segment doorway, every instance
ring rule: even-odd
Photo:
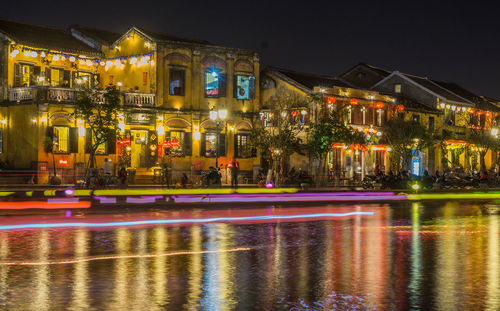
[[[144,130],[131,130],[131,166],[135,168],[142,168],[146,167],[146,157],[148,145],[148,131]]]

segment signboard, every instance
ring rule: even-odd
[[[413,157],[412,160],[412,174],[418,176],[420,175],[420,161],[419,157]]]
[[[131,113],[127,115],[127,118],[126,123],[130,125],[154,125],[155,121],[155,116],[154,114],[142,113]]]

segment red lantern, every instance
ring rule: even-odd
[[[172,146],[171,142],[169,141],[164,141],[163,143],[163,147],[166,148],[171,148]]]
[[[378,101],[375,105],[376,108],[380,109],[384,107],[384,103],[379,101],[379,103]]]
[[[397,105],[397,110],[401,112],[404,111],[404,106],[402,105]]]
[[[336,101],[335,97],[328,97],[327,99],[327,103],[330,104],[332,104],[336,102]]]
[[[177,139],[174,139],[170,142],[172,147],[177,147],[179,143]]]
[[[350,104],[353,105],[357,105],[358,104],[358,100],[356,99],[350,99]]]

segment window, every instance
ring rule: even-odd
[[[205,152],[204,156],[207,157],[215,157],[216,155],[216,147],[217,149],[216,140],[216,134],[214,133],[206,133],[205,136]]]
[[[91,73],[85,72],[77,72],[75,76],[75,78],[73,82],[73,86],[85,87],[89,88],[94,86],[95,84],[95,82]]]
[[[447,109],[445,113],[445,124],[451,126],[455,125],[455,112],[453,110],[449,109]]]
[[[249,139],[249,135],[247,134],[236,134],[235,137],[235,154],[237,158],[248,158],[252,156],[252,149],[251,151],[248,145]]]
[[[170,90],[169,94],[171,95],[175,95],[184,96],[185,94],[184,87],[185,89],[185,70],[171,69],[169,75],[170,73]]]
[[[216,71],[206,71],[205,74],[205,97],[226,97],[226,75],[220,73]]]
[[[106,142],[100,143],[96,150],[95,154],[105,154],[107,153]],[[92,144],[95,144],[95,138],[93,134],[92,137]]]
[[[170,155],[174,157],[183,157],[185,154],[185,132],[183,131],[170,131],[170,141],[174,141],[175,139],[178,143],[177,146],[173,147],[170,148]]]
[[[253,99],[255,94],[255,77],[251,76],[243,75],[235,75],[235,79],[234,98],[240,99],[243,100]]]
[[[61,86],[63,83],[64,71],[60,69],[48,68],[46,70],[46,77],[47,81],[51,86],[56,87]]]
[[[394,84],[394,92],[397,93],[401,93],[401,84]]]
[[[434,117],[429,117],[428,128],[429,132],[432,133],[434,132]]]
[[[309,121],[309,115],[307,111],[307,109],[293,109],[291,112],[291,119],[303,125],[308,123]]]
[[[53,131],[53,152],[56,153],[69,153],[69,127],[64,127],[54,126]]]
[[[37,85],[41,83],[41,67],[28,64],[15,64],[14,73],[15,73],[14,86],[17,87],[24,87],[33,86]]]
[[[263,127],[271,127],[272,125],[271,119],[272,115],[272,113],[268,112],[260,112],[260,116],[261,122]]]

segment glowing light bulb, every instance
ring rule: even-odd
[[[28,57],[32,54],[28,51],[24,51],[23,55],[24,53],[24,56]]]
[[[92,61],[91,60],[87,60],[86,63],[87,66],[92,66]]]
[[[61,56],[61,60],[64,61],[66,60],[66,58],[63,54],[63,56]]]
[[[120,60],[115,60],[114,63],[115,66],[119,66],[121,64]]]
[[[46,57],[46,53],[42,51],[40,54],[41,57]]]
[[[137,62],[137,58],[136,57],[132,57],[130,60],[130,64],[135,64]]]
[[[106,66],[108,66],[108,67],[112,65],[112,61],[108,60],[107,62],[106,60]]]
[[[59,56],[58,55],[54,55],[52,59],[54,60],[52,61],[59,61]]]
[[[37,57],[38,53],[36,51],[32,51],[34,52],[31,52],[31,56],[33,57]]]
[[[69,58],[70,62],[75,62],[76,60],[77,59],[73,56],[72,56]]]
[[[99,66],[105,66],[106,63],[103,61],[102,60],[99,64],[101,65]]]

